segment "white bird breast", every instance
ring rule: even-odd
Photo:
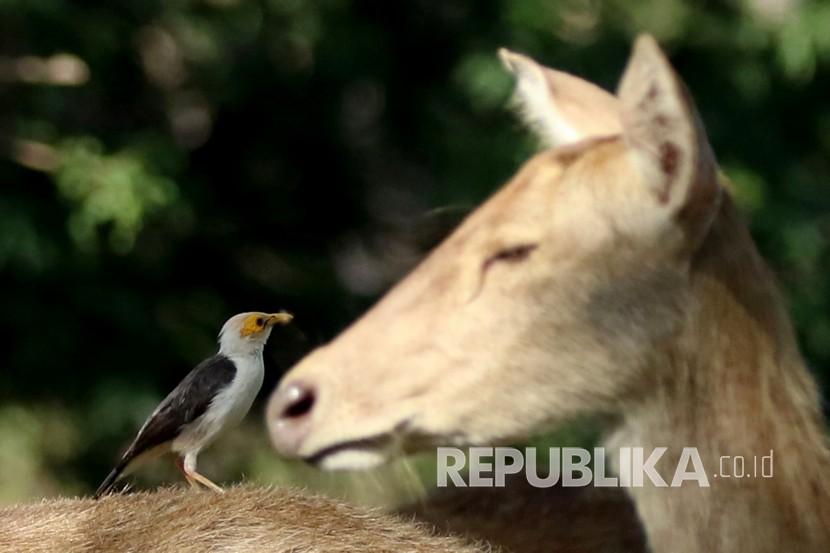
[[[179,436],[173,441],[172,450],[181,453],[196,453],[211,443],[222,430],[236,425],[242,421],[252,405],[262,385],[264,376],[264,367],[262,355],[260,354],[245,356],[228,356],[236,368],[236,373],[230,385],[217,394],[204,414],[193,422],[185,427]]]

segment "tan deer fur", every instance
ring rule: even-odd
[[[197,492],[182,488],[163,489],[150,493],[108,496],[96,501],[90,498],[55,500],[0,509],[0,553],[126,553],[131,552],[178,553],[226,552],[231,553],[352,553],[409,551],[423,553],[487,552],[495,550],[486,545],[476,546],[458,538],[434,536],[427,527],[370,509],[355,507],[293,489],[269,489],[241,486],[228,489],[224,494]]]
[[[688,482],[681,488],[641,487],[630,491],[653,552],[826,551],[830,542],[830,460],[815,382],[806,369],[777,289],[735,208],[688,93],[651,37],[639,38],[615,99],[576,77],[566,79],[522,56],[503,52],[504,64],[517,74],[522,113],[554,148],[538,155],[370,311],[332,342],[303,359],[286,377],[270,401],[269,420],[275,445],[285,454],[313,460],[325,467],[350,468],[375,464],[401,452],[437,445],[497,444],[519,439],[582,415],[605,414],[619,422],[612,426],[608,446],[669,446],[667,457],[658,467],[664,472],[683,447],[697,447],[712,484],[707,489]],[[774,478],[713,479],[721,455],[761,456],[775,450]],[[309,391],[313,400],[303,412],[291,411],[288,392]]]

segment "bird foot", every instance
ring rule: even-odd
[[[196,472],[191,472],[189,475],[189,481],[191,478],[191,485],[193,485],[194,481],[208,488],[217,493],[222,494],[224,493],[224,489],[220,486],[216,484],[206,477]]]
[[[206,477],[202,475],[195,470],[189,469],[181,458],[177,458],[176,461],[176,465],[180,470],[193,489],[199,490],[201,489],[200,484],[205,487],[208,488],[217,493],[223,494],[224,492],[223,488],[216,484]]]

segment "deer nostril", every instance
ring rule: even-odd
[[[307,390],[293,402],[286,407],[282,414],[283,418],[295,418],[303,416],[307,414],[311,411],[315,400],[313,391]]]
[[[287,401],[280,414],[280,418],[285,419],[294,419],[306,416],[311,412],[315,402],[315,392],[311,387],[300,383],[294,383],[289,385],[285,392],[286,393]]]
[[[300,379],[280,385],[271,398],[268,409],[269,428],[272,442],[277,450],[282,454],[288,457],[296,457],[301,446],[311,429],[311,421],[313,410],[317,401],[317,388]]]

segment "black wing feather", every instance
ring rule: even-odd
[[[218,392],[232,381],[236,373],[236,368],[232,361],[223,355],[217,354],[207,359],[194,368],[159,405],[146,421],[136,437],[115,468],[101,485],[95,495],[97,497],[108,491],[131,461],[142,453],[176,438],[182,427],[194,421],[203,415]]]
[[[179,433],[181,427],[192,422],[204,414],[216,394],[233,380],[237,369],[231,360],[222,355],[218,354],[207,359],[194,368],[160,404],[144,425],[128,451],[133,451],[134,456],[175,438]]]

